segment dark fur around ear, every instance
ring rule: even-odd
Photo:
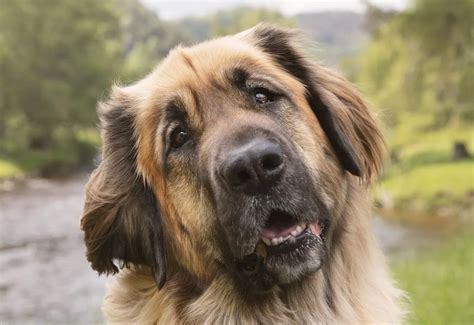
[[[250,34],[255,45],[270,56],[275,62],[305,85],[307,91],[306,98],[326,135],[343,168],[352,174],[367,180],[378,174],[382,166],[383,148],[383,139],[380,131],[362,99],[350,83],[332,71],[322,67],[311,61],[300,48],[298,41],[299,35],[294,31],[262,24],[251,30]]]
[[[116,274],[119,269],[130,265],[151,267],[155,279],[159,288],[164,285],[166,278],[166,261],[163,243],[163,232],[158,203],[152,188],[137,174],[136,161],[136,139],[134,129],[134,114],[129,110],[126,96],[122,94],[120,89],[116,88],[108,102],[99,104],[98,111],[101,121],[103,147],[101,163],[93,173],[87,185],[85,205],[81,222],[81,227],[85,234],[85,242],[87,250],[87,257],[91,264],[92,268],[102,274]]]

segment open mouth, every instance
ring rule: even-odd
[[[262,229],[260,229],[258,241],[252,253],[234,261],[240,283],[253,292],[264,292],[270,288],[276,283],[290,283],[305,275],[318,271],[326,257],[325,236],[325,231],[328,227],[328,220],[320,218],[316,221],[304,221],[283,210],[274,209],[270,212]]]
[[[272,210],[266,223],[260,234],[260,239],[267,247],[268,253],[278,254],[293,250],[304,244],[308,235],[313,235],[320,239],[322,239],[324,227],[319,222],[309,223],[305,223],[297,220],[291,215],[285,212],[277,210]]]

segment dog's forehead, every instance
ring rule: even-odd
[[[273,61],[271,57],[246,38],[236,35],[204,42],[191,47],[180,47],[173,49],[154,72],[152,76],[153,102],[162,104],[156,106],[165,107],[167,103],[174,98],[179,98],[184,104],[186,110],[192,114],[197,110],[202,109],[206,111],[213,107],[212,102],[226,100],[232,92],[233,85],[231,81],[233,71],[243,70],[251,74],[257,74],[265,76],[270,76],[281,83],[284,88],[290,89],[295,93],[304,93],[304,87],[288,73]]]
[[[235,36],[233,37],[226,37],[204,42],[191,47],[179,47],[170,52],[169,56],[163,63],[163,71],[165,74],[171,72],[175,73],[179,69],[180,74],[176,76],[177,81],[186,83],[191,79],[198,80],[205,83],[212,80],[217,81],[222,77],[223,72],[230,68],[237,66],[255,66],[255,67],[268,65],[268,59],[265,54],[249,43]]]

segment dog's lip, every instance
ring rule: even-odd
[[[275,247],[287,242],[292,242],[296,241],[307,234],[310,233],[322,239],[322,233],[323,227],[317,222],[314,223],[306,224],[300,224],[296,226],[292,232],[284,236],[270,238],[263,235],[260,236],[261,241],[268,247]]]
[[[319,235],[313,233],[311,226],[307,226],[299,235],[294,237],[292,236],[277,245],[273,246],[266,246],[266,253],[269,258],[275,256],[279,256],[287,254],[291,254],[301,248],[316,240],[323,240]]]

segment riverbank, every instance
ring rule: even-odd
[[[85,249],[79,223],[84,197],[84,187],[88,174],[80,174],[72,177],[51,179],[31,178],[14,184],[7,190],[0,191],[0,295],[0,324],[96,324],[103,323],[100,307],[105,290],[106,278],[97,276],[90,268],[85,257]]]

